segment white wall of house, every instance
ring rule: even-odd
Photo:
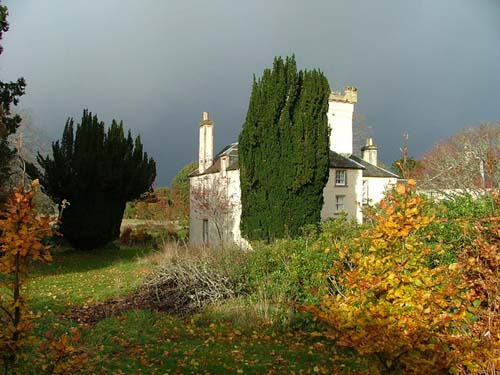
[[[336,183],[336,169],[330,168],[328,181],[323,191],[324,201],[323,207],[321,213],[321,220],[325,220],[338,217],[341,211],[345,211],[348,215],[348,217],[356,219],[360,224],[362,221],[362,196],[363,186],[362,169],[346,169],[346,186],[338,186]],[[340,210],[338,209],[339,197],[343,197],[344,210]]]
[[[224,172],[220,172],[197,176],[190,178],[190,243],[194,245],[205,245],[215,247],[219,246],[234,245],[245,249],[249,248],[249,244],[246,240],[242,238],[240,230],[241,208],[241,194],[239,174],[239,170],[231,170]]]
[[[384,197],[386,191],[392,188],[397,182],[397,178],[375,177],[363,177],[363,203],[371,205],[379,203]]]

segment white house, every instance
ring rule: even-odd
[[[322,220],[331,219],[344,212],[361,223],[363,219],[362,212],[362,204],[371,204],[379,202],[386,190],[397,182],[398,175],[377,166],[377,148],[370,137],[362,150],[362,158],[353,155],[353,119],[354,107],[357,102],[357,89],[353,87],[345,87],[343,93],[332,92],[329,98],[328,122],[330,129],[329,179],[324,189],[324,203],[321,214]],[[224,147],[215,157],[213,142],[214,122],[210,120],[208,112],[204,112],[199,129],[199,169],[190,176],[190,242],[195,245],[205,244],[214,245],[225,243],[233,243],[241,247],[248,247],[248,242],[242,238],[240,230],[241,204],[241,196],[238,161],[238,144],[234,143]]]

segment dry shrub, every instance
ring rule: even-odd
[[[241,251],[237,250],[217,250],[202,248],[192,248],[171,243],[165,246],[162,252],[152,255],[152,262],[158,264],[158,269],[149,277],[145,281],[138,291],[138,297],[146,303],[158,309],[182,314],[196,312],[206,305],[218,302],[234,297],[237,293],[239,281],[239,277],[234,271],[238,266],[235,260],[243,258]]]
[[[132,231],[132,227],[128,226],[123,229],[119,239],[121,243],[125,244],[129,244]]]
[[[139,227],[133,228],[127,225],[123,230],[120,236],[120,242],[126,245],[133,246],[144,246],[150,244],[154,242],[154,238],[149,232],[147,228],[143,227]]]

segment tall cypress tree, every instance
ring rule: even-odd
[[[320,71],[298,71],[294,57],[288,57],[284,60],[278,57],[274,61],[273,68],[265,70],[259,81],[254,78],[248,112],[239,140],[240,175],[242,195],[242,210],[241,227],[243,235],[249,239],[270,239],[282,237],[287,234],[297,235],[302,225],[319,222],[323,200],[323,189],[328,179],[328,125],[327,121],[328,99],[330,91],[328,81]]]
[[[44,171],[41,180],[46,192],[61,206],[65,198],[70,204],[63,210],[61,232],[74,247],[85,249],[96,248],[118,237],[122,218],[126,202],[137,198],[151,187],[156,175],[155,162],[145,153],[139,135],[134,141],[130,132],[125,137],[122,123],[114,120],[106,133],[104,123],[99,121],[96,116],[84,110],[81,124],[77,125],[75,133],[73,119],[68,119],[61,140],[52,144],[53,158],[39,156],[38,160]]]

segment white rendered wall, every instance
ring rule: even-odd
[[[336,209],[336,195],[345,195],[344,202],[345,210],[348,215],[348,217],[356,219],[360,224],[363,220],[362,211],[362,198],[363,188],[362,181],[362,170],[346,169],[347,175],[347,186],[335,186],[335,171],[337,170],[331,168],[329,171],[329,176],[328,181],[323,191],[324,201],[323,207],[321,213],[321,221],[338,217],[339,214]]]
[[[239,175],[239,170],[229,170],[224,176],[219,172],[190,178],[190,243],[193,245],[208,245],[214,247],[232,244],[244,249],[250,248],[249,243],[241,237],[240,227],[241,213],[241,193]],[[204,244],[203,239],[203,219],[208,220],[209,225],[208,244]],[[200,203],[199,192],[203,188],[214,191],[212,198],[208,197],[208,199],[202,198]],[[222,236],[218,233],[222,230]]]
[[[353,154],[353,127],[352,125],[354,108],[354,104],[345,102],[335,101],[329,101],[328,117],[328,121],[330,129],[330,148],[331,150],[341,154]]]
[[[384,198],[385,192],[393,187],[397,182],[397,178],[368,177],[364,177],[363,180],[365,180],[367,184],[367,196],[369,205],[373,205],[378,203]]]

